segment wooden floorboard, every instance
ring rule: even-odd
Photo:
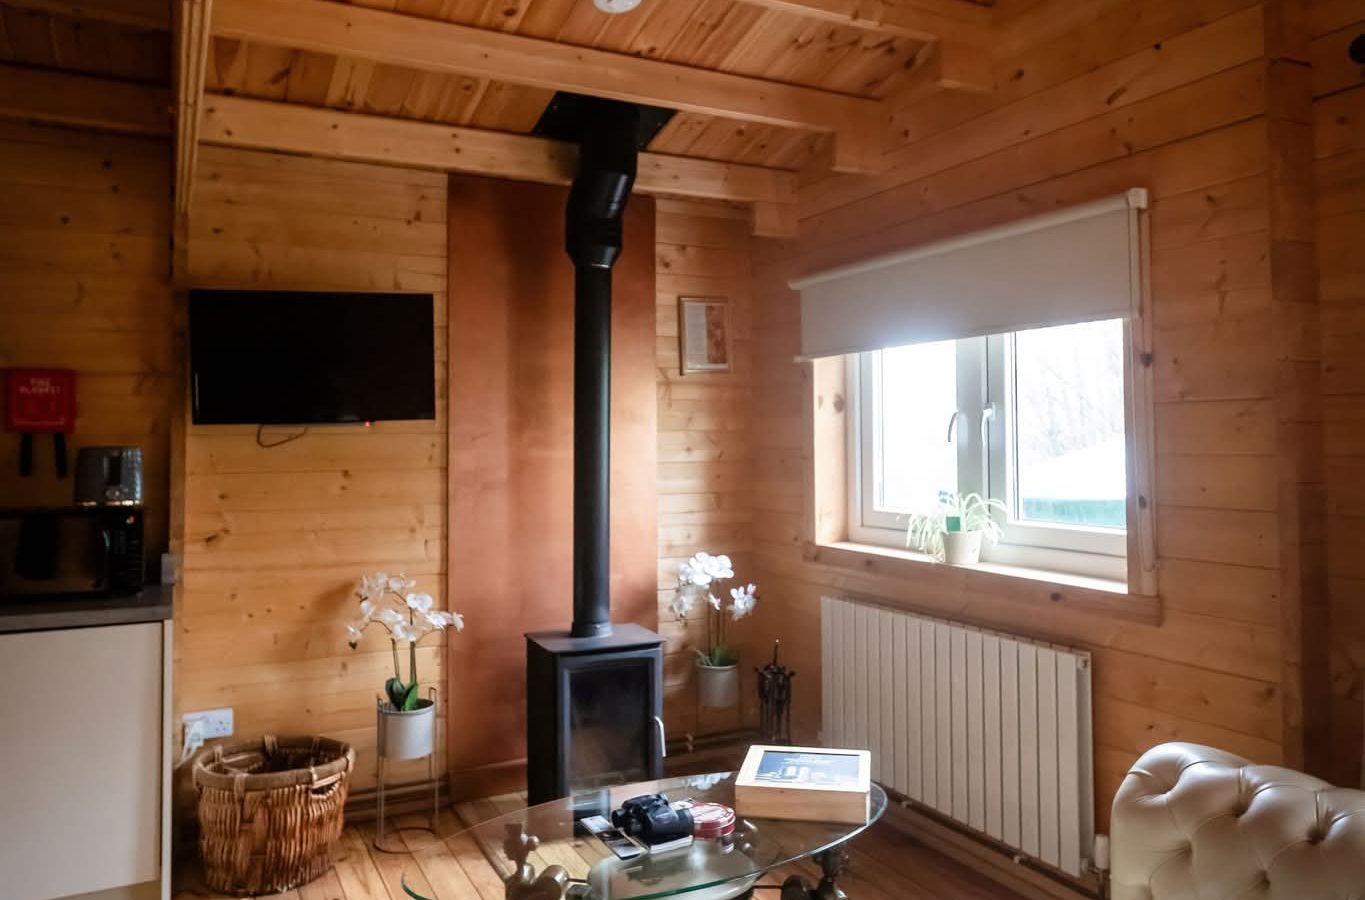
[[[281,894],[261,895],[270,900],[409,900],[400,888],[403,876],[416,892],[438,900],[503,900],[502,884],[472,841],[453,841],[443,850],[417,830],[402,834],[412,853],[382,853],[372,848],[373,825],[363,824],[348,826],[337,849],[337,868],[308,885]],[[852,900],[1022,900],[1021,896],[920,843],[898,829],[883,823],[875,826],[850,844],[850,867],[840,883]],[[207,890],[197,866],[184,866],[178,876],[173,900],[225,900],[226,896]],[[771,873],[761,883],[777,885],[789,874],[801,874],[810,881],[819,876],[815,863],[807,861]],[[776,892],[761,891],[757,897],[775,900]]]

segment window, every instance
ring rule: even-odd
[[[924,343],[851,355],[857,427],[850,430],[852,539],[903,547],[910,513],[934,511],[940,492],[976,493],[1002,501],[1006,511],[997,515],[1002,540],[983,549],[984,561],[1126,581],[1127,463],[1125,364],[1126,324],[1121,318],[974,338]]]

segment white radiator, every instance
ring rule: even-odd
[[[1090,654],[895,610],[828,597],[822,599],[823,679],[823,740],[826,745],[871,750],[874,780],[966,826],[1070,874],[1080,876],[1091,854],[1094,838]]]

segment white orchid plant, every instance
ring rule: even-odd
[[[458,632],[464,629],[464,618],[458,613],[434,609],[432,595],[413,591],[417,581],[401,574],[394,576],[378,572],[362,578],[355,592],[359,605],[360,618],[346,624],[349,645],[354,651],[366,629],[377,624],[388,632],[393,654],[394,676],[385,681],[385,692],[390,703],[397,710],[411,711],[419,706],[416,644],[429,634],[452,628]],[[409,659],[408,681],[404,682],[400,668],[400,647],[407,644]]]
[[[701,665],[723,667],[738,664],[738,655],[726,642],[727,623],[741,620],[752,613],[757,601],[757,586],[752,583],[728,590],[730,601],[726,603],[717,595],[721,583],[735,577],[732,562],[728,556],[699,552],[679,566],[679,582],[670,608],[679,620],[687,619],[702,601],[707,604],[708,648],[697,651]]]

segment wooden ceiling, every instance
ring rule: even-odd
[[[169,14],[130,17],[122,21],[110,21],[56,14],[41,5],[0,4],[0,62],[28,67],[65,71],[146,84],[168,85],[171,77],[170,35],[166,31]]]
[[[604,15],[588,0],[362,0],[357,4],[523,35],[878,99],[894,90],[924,45],[913,40],[830,23],[735,0],[645,0],[635,11],[622,15]],[[521,133],[530,132],[544,110],[553,91],[454,74],[438,73],[215,37],[207,80],[208,91]],[[808,132],[681,112],[649,148],[658,152],[793,169],[804,167],[815,147],[816,135]]]
[[[634,12],[609,16],[581,0],[0,0],[0,87],[2,116],[99,126],[103,109],[112,109],[107,128],[176,136],[178,210],[187,215],[199,141],[562,182],[574,171],[575,148],[527,137],[558,88],[679,109],[641,160],[641,190],[683,196],[709,196],[753,205],[756,233],[789,234],[794,227],[794,171],[828,167],[841,172],[875,172],[888,111],[925,89],[990,89],[993,12],[979,0],[644,0]]]

